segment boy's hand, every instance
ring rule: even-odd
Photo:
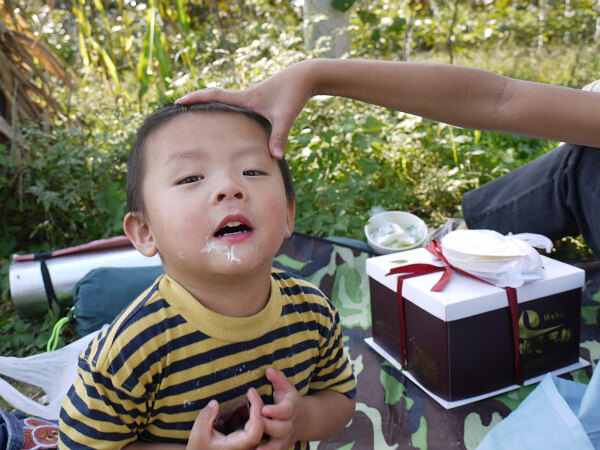
[[[272,405],[267,405],[262,408],[262,412],[264,424],[264,432],[270,436],[270,440],[266,445],[259,447],[259,450],[289,449],[298,439],[297,434],[302,428],[304,417],[303,398],[298,392],[287,380],[284,374],[270,367],[266,369],[267,379],[273,384],[273,398],[275,403]]]
[[[186,449],[219,450],[241,450],[254,449],[261,441],[264,431],[263,420],[261,416],[261,410],[264,405],[255,388],[248,389],[247,397],[250,403],[250,417],[246,423],[243,430],[239,430],[227,435],[222,434],[213,428],[213,423],[217,419],[219,411],[219,403],[212,399],[207,406],[200,411],[192,428]]]

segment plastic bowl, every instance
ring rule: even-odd
[[[404,211],[385,211],[372,216],[369,220],[364,229],[368,243],[375,252],[379,254],[385,254],[397,252],[419,247],[425,239],[427,234],[427,227],[424,221],[415,215]],[[414,243],[394,247],[383,244],[378,244],[374,237],[380,228],[390,224],[390,222],[397,224],[405,230],[410,229],[411,226],[414,227],[410,233],[415,239]]]

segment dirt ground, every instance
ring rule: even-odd
[[[6,381],[10,383],[17,389],[26,396],[42,404],[47,404],[46,394],[41,388],[25,383],[20,382],[12,379],[8,377],[3,377]],[[0,409],[5,411],[10,412],[20,411],[5,401],[0,394]]]

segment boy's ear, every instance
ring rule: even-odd
[[[124,218],[123,223],[123,227],[126,234],[136,249],[145,256],[152,257],[158,252],[157,246],[148,223],[147,223],[142,214],[133,212],[128,212]]]
[[[285,238],[289,238],[292,234],[294,229],[295,213],[295,200],[290,201],[292,202],[288,202],[286,221],[287,225],[287,229],[285,234]]]

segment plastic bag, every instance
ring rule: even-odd
[[[0,356],[0,374],[25,383],[39,387],[45,392],[48,402],[47,404],[42,404],[28,397],[6,381],[0,377],[0,395],[11,405],[29,415],[50,420],[58,420],[59,414],[63,400],[76,377],[78,357],[99,331],[89,334],[70,344],[55,351],[37,354],[22,358]]]
[[[476,449],[480,450],[548,449],[600,449],[600,409],[598,405],[600,401],[600,370],[597,366],[588,385],[566,380],[547,373],[544,379],[513,412],[491,430]]]
[[[540,255],[533,247],[544,248],[547,252],[552,249],[552,242],[546,237],[538,234],[526,233],[506,236],[491,230],[472,230],[460,229],[451,232],[444,236],[441,240],[443,254],[451,265],[486,280],[499,287],[517,287],[526,282],[542,278],[543,265]]]

